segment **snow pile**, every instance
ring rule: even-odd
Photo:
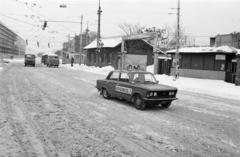
[[[173,76],[163,75],[155,75],[156,79],[158,80],[160,84],[163,84],[173,86],[178,88],[179,90],[183,90],[187,91],[200,93],[205,94],[207,94],[215,96],[227,98],[236,99],[240,100],[240,87],[233,85],[235,84],[225,82],[221,80],[200,79],[195,78],[179,77],[180,78],[174,81],[174,77]],[[147,71],[152,72],[153,74],[153,69],[154,69],[153,65],[147,67]]]
[[[73,67],[72,68],[70,64],[63,64],[61,65],[60,66],[60,67],[69,68],[74,70],[78,70],[82,71],[95,73],[99,74],[106,75],[111,71],[115,69],[111,66],[102,67],[102,68],[92,66],[88,66],[81,64],[82,65],[76,64],[75,63]]]
[[[13,63],[24,63],[24,58],[16,58],[12,59],[4,59],[4,62]]]
[[[187,91],[194,92],[211,95],[225,98],[236,99],[240,100],[240,87],[233,85],[235,84],[225,82],[221,80],[198,79],[196,78],[179,77],[176,81],[174,81],[173,76],[161,75],[155,75],[160,84],[164,84],[174,86],[181,90]]]

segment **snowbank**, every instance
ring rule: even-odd
[[[13,63],[23,63],[24,62],[24,58],[20,58],[8,59],[6,59],[5,57],[4,62]]]
[[[233,85],[235,84],[225,82],[221,80],[200,79],[194,78],[183,77],[179,77],[179,79],[175,80],[173,78],[173,76],[163,75],[155,75],[156,79],[158,80],[160,84],[164,84],[174,86],[178,88],[179,90],[183,90],[187,91],[194,92],[211,95],[221,97],[227,98],[236,99],[240,100],[240,87]],[[154,73],[153,72],[153,65],[147,67],[147,71]]]
[[[234,99],[240,100],[240,87],[238,86],[233,85],[235,84],[225,82],[220,80],[199,79],[193,78],[181,77],[175,81],[173,80],[173,76],[163,75],[155,75],[160,84],[170,85],[176,87],[180,90],[199,93],[204,94],[220,97]],[[109,66],[101,68],[92,66],[90,67],[83,65],[74,64],[74,67],[72,67],[68,64],[64,65],[60,65],[65,68],[71,68],[69,69],[84,71],[89,72],[106,75],[112,70],[113,70],[113,67]],[[146,71],[153,72],[153,66],[148,66]]]
[[[60,67],[69,68],[73,70],[77,70],[89,72],[95,73],[99,74],[106,75],[111,71],[115,69],[111,66],[102,67],[102,68],[92,66],[88,66],[81,64],[82,65],[76,64],[75,63],[73,67],[72,68],[70,64],[63,64],[61,65],[60,66]]]

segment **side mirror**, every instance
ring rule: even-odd
[[[159,81],[157,79],[156,84],[159,84]]]

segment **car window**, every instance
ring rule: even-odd
[[[132,82],[133,81],[135,83],[156,83],[157,82],[155,78],[152,74],[148,73],[135,73],[133,76]]]
[[[156,81],[155,77],[151,74],[144,74],[144,82],[147,83],[156,83]]]
[[[133,82],[141,82],[141,78],[139,73],[137,73],[133,75]]]
[[[35,56],[34,55],[26,54],[25,57],[28,58],[34,58]]]
[[[49,56],[50,59],[58,59],[58,56]]]
[[[113,72],[109,78],[109,80],[118,80],[119,76],[119,72]]]
[[[129,82],[129,77],[128,73],[121,73],[120,80],[120,81],[125,82]]]

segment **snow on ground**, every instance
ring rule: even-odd
[[[9,63],[23,63],[24,62],[24,58],[20,58],[8,59],[6,59],[5,57],[4,62]]]
[[[175,81],[173,80],[173,76],[163,75],[155,75],[160,84],[164,84],[169,85],[176,87],[180,90],[181,90],[200,93],[215,96],[240,100],[240,87],[235,85],[235,84],[225,82],[221,80],[217,80],[201,79],[193,78],[181,77]],[[90,66],[75,64],[72,68],[70,64],[60,64],[60,67],[75,70],[84,71],[103,75],[107,75],[111,70],[114,70],[114,68],[110,66],[103,67],[101,68],[93,66]],[[23,63],[25,59],[21,58],[16,58],[12,60],[10,59],[4,59],[5,62]],[[146,71],[153,72],[153,66],[148,66]],[[40,58],[36,58],[38,64],[38,61],[40,64]],[[0,65],[0,72],[2,68]]]
[[[235,84],[224,82],[226,81],[219,80],[199,79],[195,78],[179,77],[180,78],[174,81],[173,76],[163,75],[155,75],[160,84],[163,84],[172,86],[176,87],[180,90],[181,90],[200,93],[220,97],[234,99],[240,100],[240,87],[235,85]],[[66,65],[61,65],[61,67],[73,69],[73,70],[77,70],[89,72],[106,75],[112,70],[114,69],[113,67],[109,66],[100,68],[98,67],[82,65],[74,64],[73,68],[68,64],[64,64]],[[153,66],[148,66],[146,71],[153,72]]]
[[[70,64],[63,64],[61,65],[60,66],[60,67],[69,68],[73,70],[77,70],[89,72],[95,73],[99,74],[106,75],[112,70],[113,70],[115,69],[111,66],[108,66],[100,68],[98,67],[92,66],[88,66],[81,64],[82,65],[76,64],[75,63],[73,67],[72,68]]]

